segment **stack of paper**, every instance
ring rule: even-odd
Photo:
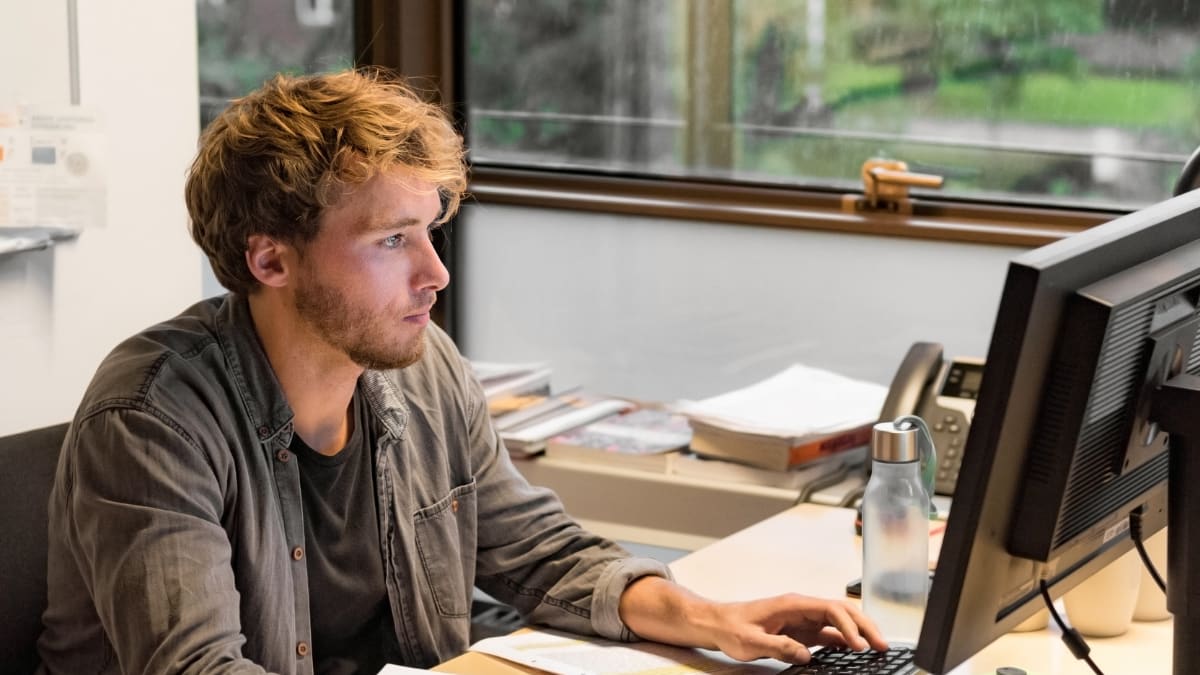
[[[681,401],[674,408],[690,417],[694,433],[692,447],[697,453],[751,464],[771,469],[786,470],[825,456],[869,443],[871,427],[878,419],[887,391],[882,385],[853,379],[829,371],[797,364],[767,379],[745,388],[700,401]]]
[[[700,401],[682,401],[675,407],[690,417],[733,430],[798,437],[830,432],[852,427],[877,419],[887,392],[884,386],[851,378],[826,370],[796,364],[775,375],[750,386]]]

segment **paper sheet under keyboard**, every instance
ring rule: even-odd
[[[764,675],[778,673],[786,664],[768,660],[751,663],[737,662],[718,654],[648,642],[628,643],[608,641],[597,638],[586,638],[548,631],[526,631],[482,640],[472,645],[470,649],[559,675],[642,674],[667,675],[696,673]]]

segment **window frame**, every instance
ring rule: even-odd
[[[779,227],[996,245],[1041,246],[1125,214],[1129,210],[1031,204],[914,194],[911,216],[884,211],[845,210],[846,195],[862,196],[862,190],[838,190],[727,180],[652,176],[575,169],[520,167],[496,163],[472,162],[469,184],[470,196],[475,202],[699,220],[736,225]],[[390,67],[407,76],[431,80],[465,135],[467,130],[465,68],[466,0],[356,0],[360,31],[355,31],[361,62]],[[719,164],[723,156],[721,139],[696,138],[689,145],[688,153]],[[700,14],[727,11],[727,0],[695,0]],[[687,114],[711,120],[712,111],[689,105]]]
[[[409,79],[427,99],[446,108],[464,136],[466,131],[462,87],[464,81],[463,60],[458,53],[463,42],[462,0],[354,0],[355,24],[354,41],[357,66],[383,66]],[[443,291],[430,316],[452,339],[457,337],[461,316],[458,285],[452,283]],[[452,279],[457,275],[460,264],[458,238],[452,221],[438,231],[442,239],[439,254]]]
[[[476,202],[698,220],[735,225],[763,226],[998,245],[1039,247],[1122,215],[1127,211],[1026,206],[957,199],[912,198],[912,214],[848,210],[845,198],[858,199],[862,193],[713,180],[664,178],[577,171],[544,170],[496,165],[476,166],[472,168],[471,195]]]

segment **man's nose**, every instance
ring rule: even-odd
[[[439,255],[433,239],[429,238],[423,242],[419,261],[415,271],[414,284],[418,289],[440,291],[448,285],[450,278],[449,272]]]

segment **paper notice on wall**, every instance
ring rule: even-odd
[[[106,217],[106,137],[99,113],[77,106],[17,105],[0,107],[0,228],[48,228],[74,230],[104,226]]]

